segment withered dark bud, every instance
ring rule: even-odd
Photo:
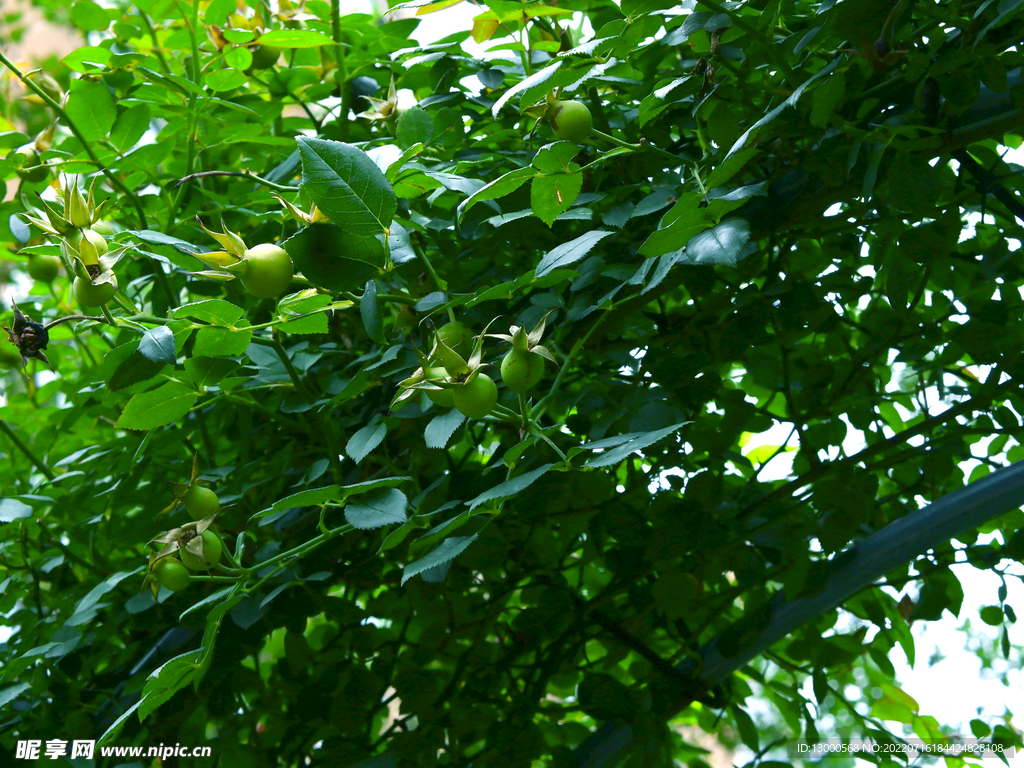
[[[31,358],[42,360],[53,371],[52,367],[42,350],[46,349],[49,342],[49,336],[47,328],[41,324],[32,320],[22,313],[16,304],[13,304],[14,320],[13,329],[4,326],[3,330],[7,333],[9,342],[18,347],[23,366],[27,367],[27,360]]]
[[[18,347],[23,367],[27,367],[27,359],[38,359],[45,363],[51,371],[55,370],[43,352],[49,343],[49,329],[61,323],[76,320],[91,320],[102,321],[103,317],[96,317],[81,315],[70,315],[58,318],[44,325],[34,321],[21,312],[16,303],[12,302],[14,316],[13,329],[3,325],[3,330],[7,333],[8,341]]]

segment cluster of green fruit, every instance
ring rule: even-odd
[[[397,399],[405,399],[413,390],[422,389],[433,403],[444,408],[455,408],[469,418],[481,419],[491,413],[498,401],[498,389],[493,379],[481,370],[481,351],[484,334],[474,337],[471,330],[462,322],[452,321],[437,329],[434,347],[430,360],[411,378],[401,384],[407,393]],[[543,377],[545,358],[553,360],[551,354],[537,343],[544,330],[544,320],[535,329],[528,334],[521,328],[512,328],[512,335],[493,334],[498,338],[512,342],[512,348],[504,357],[500,366],[501,378],[507,388],[522,395],[537,385]],[[470,348],[475,337],[477,342],[470,353]]]
[[[223,551],[223,544],[220,538],[212,529],[208,528],[198,535],[193,527],[186,527],[183,535],[177,539],[178,547],[176,552],[161,556],[152,564],[151,575],[154,582],[173,592],[184,590],[191,583],[191,571],[207,571],[219,564]],[[183,502],[190,516],[197,522],[214,515],[219,509],[219,499],[212,490],[193,483],[175,503]],[[202,543],[195,543],[197,538]]]

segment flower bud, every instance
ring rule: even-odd
[[[65,216],[72,225],[83,228],[88,227],[92,224],[94,217],[94,208],[88,202],[79,189],[77,179],[73,184],[65,189]]]

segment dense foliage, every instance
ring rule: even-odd
[[[418,16],[341,15],[337,2],[237,0],[38,3],[49,15],[86,33],[89,45],[37,72],[2,55],[9,91],[0,170],[15,192],[0,208],[5,326],[0,433],[0,627],[0,750],[26,738],[98,739],[117,744],[211,744],[217,766],[609,766],[625,754],[607,735],[626,732],[635,765],[703,764],[676,726],[686,723],[764,756],[776,737],[883,733],[897,721],[924,738],[940,738],[942,724],[897,687],[889,653],[915,655],[908,623],[959,612],[963,592],[949,565],[959,559],[1008,575],[1024,552],[1019,492],[990,505],[983,530],[939,529],[939,544],[912,549],[889,573],[872,575],[756,654],[779,604],[820,595],[848,548],[1021,457],[1022,300],[1020,169],[1001,154],[1020,143],[1022,1],[756,0],[747,3],[580,0],[549,4],[489,0],[467,28],[427,46],[414,41]],[[982,615],[1009,656],[1014,613],[1003,589]],[[1012,723],[977,719],[975,735],[1014,742]],[[701,672],[708,645],[735,664],[715,680]],[[752,438],[782,425],[788,438],[749,449]]]

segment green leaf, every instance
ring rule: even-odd
[[[583,464],[587,468],[598,468],[616,464],[636,451],[654,444],[677,431],[690,422],[680,422],[664,429],[651,432],[634,434],[619,437],[626,439],[611,438],[620,442],[611,443],[600,441],[582,446],[583,450],[602,450],[613,445],[617,446]]]
[[[32,507],[18,500],[10,498],[0,498],[0,523],[6,523],[31,517],[33,512]]]
[[[744,248],[750,236],[749,224],[744,219],[730,219],[710,229],[693,236],[686,245],[684,261],[691,264],[722,264],[734,266],[744,253]]]
[[[22,693],[31,688],[31,684],[27,683],[21,683],[6,688],[0,691],[0,708],[17,699]]]
[[[120,150],[127,151],[136,145],[149,127],[151,120],[151,113],[148,104],[142,103],[129,108],[122,112],[117,118],[110,135],[111,143]]]
[[[424,436],[427,448],[438,449],[444,449],[452,435],[465,420],[465,416],[456,409],[452,408],[445,413],[433,418],[424,430]]]
[[[507,102],[515,95],[546,84],[565,62],[564,60],[558,60],[522,80],[507,90],[493,105],[491,109],[492,115],[496,117]],[[521,112],[531,105],[520,102]]]
[[[401,582],[402,586],[411,578],[425,571],[450,561],[463,552],[478,538],[478,533],[468,537],[452,537],[447,539],[428,555],[404,567]]]
[[[556,269],[565,267],[578,261],[586,256],[599,241],[613,233],[609,231],[599,230],[593,230],[573,240],[558,246],[545,255],[535,270],[535,278],[540,278]]]
[[[709,224],[702,209],[695,209],[678,217],[668,226],[652,233],[639,249],[639,253],[649,258],[683,250],[694,236],[708,228]]]
[[[208,72],[203,75],[203,81],[209,88],[215,92],[224,92],[233,90],[244,86],[248,81],[247,75],[238,69],[230,68]]]
[[[77,0],[72,4],[70,17],[73,25],[84,31],[101,31],[106,30],[110,22],[110,18],[104,9],[91,0]]]
[[[359,504],[348,504],[345,509],[345,518],[348,523],[357,529],[368,530],[394,524],[403,523],[407,520],[406,511],[408,503],[405,494],[396,489],[390,489]]]
[[[155,363],[164,364],[173,364],[176,360],[174,333],[166,326],[159,326],[151,329],[147,329],[139,343],[138,351],[142,356]]]
[[[97,142],[104,138],[114,125],[116,112],[113,100],[106,86],[101,83],[75,79],[70,83],[70,92],[65,111],[81,132],[86,141]]]
[[[482,493],[469,502],[469,510],[473,510],[486,502],[511,497],[521,492],[531,485],[534,481],[546,473],[554,464],[550,463],[506,481]]]
[[[755,147],[751,147],[732,154],[716,166],[703,182],[707,189],[716,188],[725,184],[747,165],[753,158],[761,154],[761,150]]]
[[[470,209],[479,202],[495,199],[512,193],[528,180],[537,175],[537,171],[531,167],[517,169],[505,174],[476,191],[460,204],[458,208],[458,217],[460,221]]]
[[[133,396],[126,406],[116,424],[119,428],[138,430],[147,430],[173,423],[189,412],[194,405],[198,396],[191,388],[178,382],[169,382],[153,390]]]
[[[828,64],[796,88],[783,103],[771,110],[746,130],[733,145],[726,156],[726,159],[739,152],[745,145],[751,134],[771,122],[788,107],[795,107],[804,91],[813,83],[832,72],[843,61],[843,57],[836,57]]]
[[[385,340],[379,305],[377,299],[377,289],[376,282],[372,279],[367,281],[360,302],[360,315],[367,334],[371,339],[379,344],[384,344]]]
[[[183,305],[174,309],[170,314],[176,318],[194,318],[211,324],[230,327],[238,320],[244,316],[244,309],[222,299],[211,299]]]
[[[200,328],[196,335],[193,351],[194,356],[227,357],[239,356],[245,353],[252,339],[252,332],[247,330],[243,331],[236,331],[226,328],[212,326]]]
[[[357,464],[359,463],[382,442],[387,433],[387,427],[384,422],[380,422],[375,425],[365,427],[356,432],[348,442],[345,449],[347,455]]]
[[[113,349],[104,356],[104,375],[111,391],[117,391],[153,378],[166,368],[165,364],[148,359],[138,352],[140,341],[133,341]]]
[[[531,165],[543,173],[553,173],[566,172],[570,170],[569,166],[570,162],[581,150],[575,143],[566,141],[559,141],[546,145],[539,150],[532,161]]]
[[[190,683],[197,669],[197,663],[202,649],[187,652],[175,657],[162,665],[147,678],[138,710],[140,723],[160,706],[165,703],[177,692]]]
[[[382,243],[375,237],[355,235],[334,224],[317,224],[304,229],[282,243],[297,269],[315,285],[336,292],[355,290],[363,286],[369,278],[377,273],[377,266],[384,266],[385,252]]]
[[[301,137],[298,142],[302,165],[302,190],[311,197],[321,211],[347,232],[365,236],[374,236],[385,232],[389,228],[396,209],[396,200],[393,190],[381,170],[362,150],[346,143]]]
[[[534,213],[546,224],[551,227],[558,216],[569,209],[578,196],[582,188],[583,179],[580,173],[539,176],[534,179],[531,186],[531,203]]]
[[[280,29],[267,32],[259,37],[257,41],[261,44],[282,48],[293,48],[297,49],[306,48],[333,47],[335,44],[333,40],[325,34],[311,30],[297,29]]]
[[[432,116],[425,110],[417,106],[413,106],[400,115],[397,123],[396,134],[397,143],[403,148],[408,149],[419,143],[429,145],[434,133],[434,124]]]
[[[831,76],[812,93],[812,110],[810,121],[815,127],[823,128],[827,126],[829,118],[834,110],[843,102],[845,95],[846,82],[845,75],[841,72]]]
[[[141,698],[116,719],[100,737],[96,742],[96,746],[102,746],[107,744],[118,735],[128,717],[136,712],[141,704]]]
[[[919,706],[915,700],[894,684],[882,683],[880,687],[883,692],[883,696],[872,704],[871,711],[871,716],[884,720],[890,720],[909,724],[913,722],[919,710]]]
[[[271,513],[282,512],[294,508],[326,504],[335,501],[339,501],[344,498],[344,494],[338,485],[330,485],[293,494],[279,500],[270,507],[259,512],[252,516],[249,520],[256,520]]]
[[[1001,626],[1004,621],[1004,617],[1003,610],[998,606],[984,606],[979,611],[982,621],[991,626]]]

